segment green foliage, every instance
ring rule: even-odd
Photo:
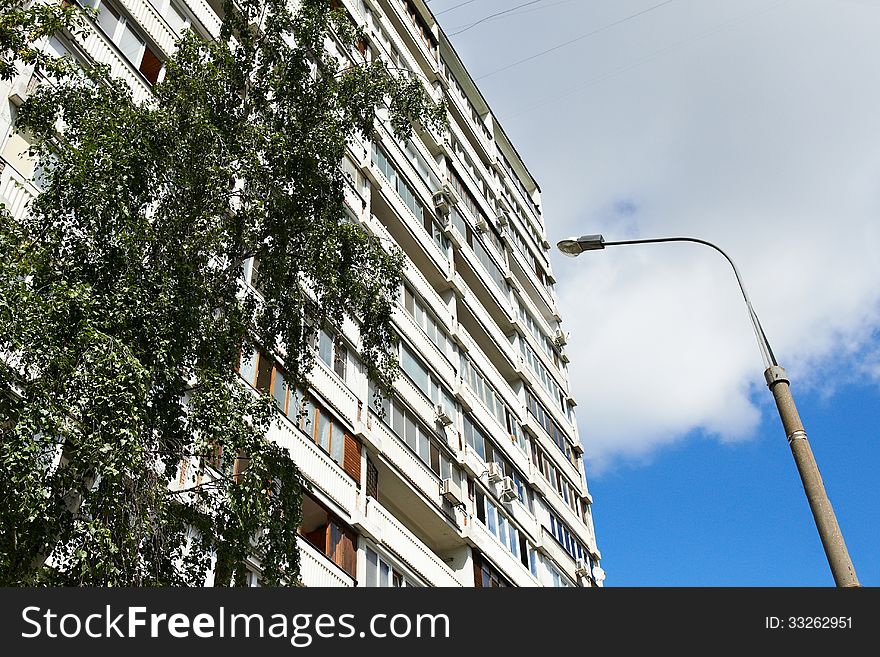
[[[0,450],[0,584],[200,585],[216,553],[220,581],[233,580],[248,554],[259,554],[265,584],[289,584],[298,581],[297,532],[305,483],[286,451],[264,437],[277,416],[269,396],[252,394],[234,372],[243,346],[251,339],[282,358],[292,385],[303,386],[313,364],[315,331],[347,316],[362,323],[361,355],[371,377],[387,390],[397,373],[390,319],[403,261],[346,218],[340,165],[349,137],[372,132],[376,110],[389,109],[393,129],[404,134],[414,121],[438,126],[444,115],[416,80],[390,72],[380,63],[341,65],[324,49],[326,39],[337,39],[349,49],[357,35],[338,11],[328,11],[325,0],[305,0],[294,16],[283,0],[241,0],[227,4],[221,38],[207,43],[190,33],[183,36],[150,102],[134,103],[127,87],[98,67],[82,75],[43,59],[26,45],[35,35],[52,33],[72,17],[70,9],[31,15],[15,1],[17,22],[4,13],[0,23],[1,78],[23,64],[36,64],[62,80],[36,89],[19,110],[18,125],[36,137],[33,153],[46,171],[44,188],[22,223],[0,208],[0,351],[8,356],[0,364]],[[259,258],[260,293],[243,288],[239,277],[248,258]],[[223,454],[218,472],[206,468],[207,456]],[[245,469],[234,477],[229,467],[236,456]]]

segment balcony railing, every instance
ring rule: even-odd
[[[300,577],[303,584],[308,587],[354,587],[355,581],[351,577],[302,537],[298,537],[297,542],[300,555]]]
[[[518,557],[513,554],[492,535],[478,519],[471,517],[468,522],[466,535],[477,547],[483,553],[500,568],[503,573],[516,585],[522,587],[538,587],[539,583],[521,562]]]
[[[120,54],[118,50],[99,29],[90,25],[84,31],[76,34],[75,39],[81,46],[96,62],[109,65],[112,76],[120,78],[125,81],[131,90],[134,100],[139,102],[148,99],[152,94],[152,90],[139,72],[135,71],[126,59]]]
[[[358,400],[356,396],[324,362],[316,360],[314,367],[309,375],[311,381],[318,394],[324,397],[329,404],[336,410],[349,425],[353,427],[357,418]]]
[[[439,492],[440,478],[419,458],[375,415],[371,413],[370,420],[370,431],[380,439],[381,443],[383,456],[398,470],[400,474],[425,496],[430,503],[439,507],[440,503]]]
[[[344,472],[340,466],[325,452],[309,438],[287,420],[279,418],[268,433],[268,438],[289,451],[292,458],[304,476],[349,514],[356,508],[357,492],[356,482]]]
[[[437,587],[461,587],[462,583],[456,577],[453,571],[445,564],[441,558],[428,548],[385,508],[373,498],[367,498],[366,515],[379,529],[380,542],[399,559],[404,562],[431,585]]]
[[[0,166],[2,170],[0,174],[0,203],[4,204],[15,220],[20,220],[26,215],[28,202],[38,195],[39,191],[10,164],[0,157]]]

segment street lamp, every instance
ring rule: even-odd
[[[565,256],[574,257],[585,251],[601,250],[608,246],[677,242],[690,242],[705,245],[719,252],[732,266],[745,301],[765,367],[765,380],[773,395],[826,555],[835,582],[838,587],[856,587],[860,585],[831,504],[826,492],[815,460],[790,390],[790,383],[785,371],[777,361],[750,301],[738,269],[734,262],[721,248],[707,241],[689,237],[679,237],[627,240],[606,242],[601,234],[565,239],[556,245]]]

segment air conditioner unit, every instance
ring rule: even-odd
[[[442,215],[448,215],[450,211],[450,199],[445,190],[439,190],[433,193],[432,198],[434,207],[437,212]]]
[[[565,332],[560,329],[556,329],[554,336],[554,340],[557,346],[560,347],[564,346],[567,344],[569,336],[568,332]]]
[[[509,224],[509,213],[506,211],[501,211],[497,216],[497,222],[499,226],[505,226]]]
[[[502,480],[504,476],[503,471],[501,467],[498,463],[494,462],[489,462],[487,471],[488,479],[489,483],[496,483]]]
[[[475,227],[478,232],[483,233],[487,232],[489,229],[488,221],[484,218],[479,218],[476,222]]]
[[[460,485],[450,478],[446,478],[440,481],[440,495],[448,502],[454,506],[458,506],[464,503]]]
[[[500,490],[499,492],[500,498],[503,502],[510,502],[517,499],[518,495],[511,477],[504,477],[502,480]]]
[[[579,558],[576,562],[575,574],[580,577],[585,577],[590,575],[590,568],[588,563],[583,559]]]
[[[449,426],[453,423],[453,419],[445,410],[441,405],[435,406],[436,419],[445,426]]]

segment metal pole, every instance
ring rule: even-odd
[[[832,506],[825,490],[824,485],[790,389],[790,383],[782,366],[774,365],[765,370],[765,378],[774,398],[818,531],[836,586],[841,587],[859,587],[860,585]]]
[[[839,587],[860,587],[859,582],[830,501],[827,494],[790,390],[790,383],[784,370],[778,363],[749,298],[739,270],[731,257],[718,246],[705,240],[689,237],[679,237],[625,240],[606,242],[599,236],[588,236],[600,240],[592,249],[609,246],[677,242],[688,242],[702,244],[719,252],[732,266],[749,314],[765,366],[765,378],[774,398],[814,519],[835,583]]]

